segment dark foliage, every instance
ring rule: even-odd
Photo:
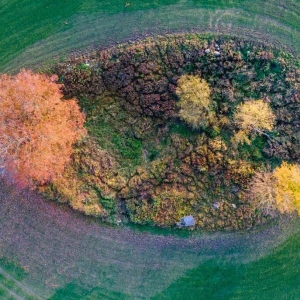
[[[255,171],[269,164],[274,166],[282,160],[299,161],[300,154],[299,139],[299,117],[300,113],[299,96],[299,71],[292,66],[293,60],[291,56],[252,42],[221,37],[190,35],[188,40],[184,34],[153,39],[130,45],[123,45],[80,57],[73,57],[68,62],[58,65],[55,70],[65,84],[64,91],[66,97],[78,97],[83,108],[87,115],[87,124],[90,135],[96,137],[99,145],[115,157],[120,167],[119,171],[125,179],[126,183],[116,194],[116,204],[122,209],[118,211],[128,216],[132,222],[171,226],[182,215],[192,213],[196,218],[198,227],[209,229],[232,228],[247,228],[264,221],[265,217],[253,206],[245,191]],[[204,128],[193,130],[181,122],[177,116],[175,91],[178,78],[183,74],[191,74],[198,75],[207,81],[210,87],[215,119]],[[251,145],[244,145],[237,149],[233,149],[230,143],[230,138],[236,129],[230,121],[237,104],[250,99],[262,99],[269,101],[277,119],[271,142],[265,137],[257,137]],[[215,56],[214,51],[220,48],[221,55]],[[204,53],[209,48],[210,54]]]

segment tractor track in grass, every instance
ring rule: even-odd
[[[240,266],[258,260],[284,242],[288,236],[295,233],[299,235],[299,224],[284,220],[278,225],[271,226],[257,232],[198,234],[185,238],[170,234],[142,232],[125,227],[110,227],[90,220],[66,208],[44,200],[37,195],[31,194],[29,198],[0,183],[0,257],[6,257],[12,261],[16,259],[28,273],[27,277],[19,281],[0,267],[0,274],[14,286],[12,290],[0,282],[0,291],[4,289],[9,299],[26,299],[32,297],[39,299],[49,298],[58,289],[72,282],[87,290],[97,286],[104,290],[122,293],[119,299],[148,299],[163,291],[180,278],[184,278],[189,271],[201,267],[203,262],[212,261]],[[274,44],[299,56],[300,46],[299,20],[300,12],[299,1],[289,0],[284,2],[275,0],[264,2],[263,6],[259,0],[229,1],[234,5],[226,5],[226,1],[161,1],[162,5],[153,5],[148,8],[134,4],[127,10],[120,1],[121,9],[109,1],[94,1],[74,0],[63,5],[58,15],[56,7],[41,6],[47,1],[23,1],[21,5],[15,0],[0,5],[0,13],[2,24],[0,31],[0,72],[14,72],[23,67],[38,67],[63,59],[71,54],[78,54],[101,47],[105,48],[120,43],[142,39],[159,34],[170,34],[180,32],[209,32],[224,33]],[[274,272],[278,280],[278,285],[289,285],[288,274],[279,275],[276,268],[282,265],[274,265]],[[266,283],[272,274],[259,274],[257,280],[266,282],[265,290],[273,288]],[[21,297],[16,291],[25,293]],[[256,289],[257,283],[249,288]],[[282,298],[288,298],[288,294],[284,294]],[[100,8],[92,6],[100,4]],[[84,4],[88,4],[84,10]]]
[[[17,299],[31,299],[42,300],[43,298],[36,294],[36,293],[33,289],[12,277],[12,276],[3,269],[0,266],[0,274],[5,278],[11,282],[12,282],[15,287],[25,293],[29,297],[22,297],[16,293],[16,291],[12,289],[5,288],[11,295]],[[3,288],[5,286],[0,282],[1,287]]]
[[[30,194],[28,198],[1,183],[0,190],[0,234],[1,238],[0,249],[0,255],[12,260],[17,259],[21,266],[25,267],[28,274],[22,282],[17,282],[0,268],[0,274],[4,275],[26,293],[40,299],[37,294],[47,298],[57,289],[62,287],[70,282],[74,282],[86,289],[90,289],[96,286],[108,290],[129,295],[134,299],[142,299],[153,296],[167,288],[170,284],[190,270],[202,263],[213,259],[217,261],[226,261],[230,264],[241,263],[248,263],[261,257],[271,249],[284,241],[292,229],[288,220],[257,232],[237,233],[192,234],[189,238],[179,237],[173,234],[151,234],[147,232],[139,232],[126,227],[112,227],[101,224],[75,213],[66,207],[61,207],[54,203],[46,201],[34,194]]]
[[[6,287],[0,283],[0,288],[7,292],[13,299],[22,300],[23,300],[25,299],[19,296],[13,291]]]
[[[39,39],[35,42],[27,45],[21,50],[10,55],[10,59],[6,59],[6,63],[0,63],[0,71],[14,72],[23,67],[39,67],[44,64],[58,61],[75,52],[83,52],[89,49],[96,49],[126,42],[132,40],[139,40],[149,36],[161,34],[183,32],[213,32],[253,39],[274,44],[299,56],[300,42],[299,24],[300,6],[290,0],[281,8],[275,0],[269,2],[260,10],[261,3],[257,1],[245,1],[240,5],[225,7],[223,3],[219,6],[215,0],[213,5],[193,5],[191,0],[154,8],[128,11],[124,10],[109,11],[77,12],[67,17],[67,27],[58,24],[54,32]],[[9,46],[13,38],[5,36],[2,49],[6,49],[3,53],[3,57],[9,56]],[[25,38],[25,32],[19,39]],[[17,38],[17,32],[14,37]],[[34,33],[32,38],[34,41]]]

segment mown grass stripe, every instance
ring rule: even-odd
[[[283,3],[277,0],[271,0],[261,5],[261,0],[227,1],[202,1],[198,0],[188,1],[165,0],[161,1],[129,1],[130,5],[125,7],[125,1],[107,1],[67,0],[62,4],[57,1],[49,2],[45,0],[36,2],[29,0],[24,0],[21,5],[16,1],[12,1],[0,7],[1,22],[0,39],[0,70],[4,71],[15,70],[20,66],[29,66],[33,63],[47,61],[53,56],[65,55],[71,51],[85,48],[91,46],[107,45],[109,43],[118,42],[133,38],[138,34],[154,34],[179,30],[190,30],[195,27],[199,30],[225,32],[238,35],[252,35],[256,38],[269,39],[271,43],[278,39],[282,44],[294,49],[299,55],[300,43],[299,31],[300,27],[300,6],[299,1],[289,0]]]
[[[12,290],[4,285],[0,282],[0,288],[7,292],[7,294],[11,296],[12,298],[13,299],[22,300],[26,299],[21,297]]]
[[[20,295],[22,295],[24,298],[25,299],[31,300],[32,299],[42,300],[44,298],[42,298],[25,285],[15,279],[4,270],[1,267],[0,270],[0,283],[3,284],[4,284],[4,286],[11,289]]]

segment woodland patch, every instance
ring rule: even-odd
[[[273,169],[284,161],[299,163],[300,152],[299,141],[299,117],[300,113],[299,80],[299,68],[296,61],[291,55],[255,42],[221,36],[186,34],[159,37],[74,57],[56,66],[53,71],[58,75],[66,98],[76,97],[86,117],[87,138],[77,144],[71,161],[60,180],[39,189],[48,195],[89,215],[97,216],[106,221],[115,223],[120,221],[161,226],[173,226],[182,216],[192,214],[196,221],[196,227],[208,230],[231,229],[243,229],[264,223],[275,216],[259,207],[249,192],[255,173]],[[199,126],[191,126],[180,117],[179,97],[177,92],[178,80],[184,75],[197,76],[206,82],[210,91],[210,107],[214,116],[206,122],[198,122]],[[270,106],[276,119],[273,128],[268,132],[269,138],[262,134],[250,136],[250,143],[233,144],[232,138],[239,130],[233,119],[237,106],[259,98]]]

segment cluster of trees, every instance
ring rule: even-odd
[[[87,113],[87,127],[98,148],[106,151],[116,162],[115,172],[124,178],[125,188],[112,188],[116,196],[106,197],[103,206],[112,214],[126,212],[132,222],[145,223],[150,214],[154,224],[162,226],[169,213],[177,218],[178,209],[191,208],[200,228],[247,228],[258,222],[264,222],[268,218],[259,211],[246,191],[256,171],[261,170],[275,157],[282,161],[296,161],[298,157],[297,128],[297,71],[291,64],[293,60],[272,49],[256,43],[225,38],[218,41],[222,46],[222,58],[204,54],[206,44],[215,42],[212,38],[192,36],[188,39],[183,35],[163,37],[138,43],[129,47],[112,48],[89,54],[94,68],[83,68],[84,58],[76,58],[56,66],[55,72],[64,83],[63,93],[68,97],[80,97],[80,105]],[[102,182],[107,173],[98,170],[87,153],[80,142],[78,149],[82,155],[72,155],[71,173],[65,172],[65,182],[59,180],[60,186],[69,192],[70,205],[90,212],[93,203],[102,203],[99,194],[103,192]],[[180,185],[177,190],[193,193],[188,200],[186,195],[176,198],[173,192],[171,196],[162,193],[166,185],[176,190],[176,184]],[[216,200],[227,204],[216,211],[206,210]],[[272,124],[271,107],[276,115],[276,127]],[[270,105],[267,100],[270,96],[273,100]],[[159,211],[157,215],[151,215],[154,210]],[[268,140],[277,136],[275,141]],[[180,77],[183,71],[187,75]],[[176,90],[178,97],[173,97]],[[236,210],[231,204],[236,203]],[[80,200],[81,195],[86,199]]]
[[[73,151],[72,144],[79,139],[85,134],[85,130],[83,126],[85,119],[75,99],[62,100],[63,96],[60,90],[60,86],[56,82],[56,78],[40,74],[35,74],[31,71],[27,70],[21,70],[16,76],[4,75],[0,75],[0,160],[2,173],[5,173],[5,178],[12,180],[20,186],[25,187],[46,183],[61,175]]]
[[[257,206],[267,214],[273,214],[277,211],[290,213],[296,210],[300,216],[300,166],[293,164],[289,164],[284,162],[272,172],[256,173],[250,188],[250,194]],[[206,81],[197,76],[189,75],[182,75],[178,81],[176,93],[179,98],[178,105],[179,109],[179,117],[194,129],[199,129],[210,121],[213,114],[210,96],[210,89]],[[244,143],[251,144],[251,139],[256,135],[265,135],[268,139],[272,139],[268,132],[273,129],[275,121],[275,116],[269,104],[261,100],[249,100],[238,105],[235,110],[232,123],[235,132],[231,140],[233,147]]]
[[[73,152],[72,145],[86,134],[84,127],[85,117],[80,110],[76,99],[63,100],[61,86],[56,83],[57,78],[35,73],[28,70],[21,70],[19,74],[12,76],[4,74],[0,76],[0,171],[5,172],[5,177],[10,179],[22,187],[40,185],[60,179]],[[268,214],[277,211],[290,213],[296,210],[300,215],[300,166],[284,162],[272,172],[256,173],[251,184],[250,195],[258,206]],[[199,129],[214,121],[215,117],[210,88],[206,81],[197,76],[189,75],[184,75],[179,78],[176,93],[179,98],[178,105],[179,110],[178,114],[181,119],[194,129]],[[232,139],[233,145],[244,143],[250,144],[253,136],[257,134],[266,136],[271,139],[268,133],[273,129],[275,117],[268,103],[261,100],[249,100],[237,106],[233,115],[232,127],[235,132]]]
[[[214,116],[213,105],[210,96],[210,88],[207,82],[198,76],[190,75],[184,75],[179,78],[177,85],[176,93],[179,98],[178,104],[179,110],[178,116],[194,129],[198,129],[212,121]],[[236,127],[236,131],[232,139],[233,144],[237,145],[243,143],[251,144],[250,138],[256,134],[264,135],[270,138],[267,132],[272,130],[275,122],[275,117],[268,103],[267,103],[262,100],[249,100],[237,106],[234,115],[233,122]]]

